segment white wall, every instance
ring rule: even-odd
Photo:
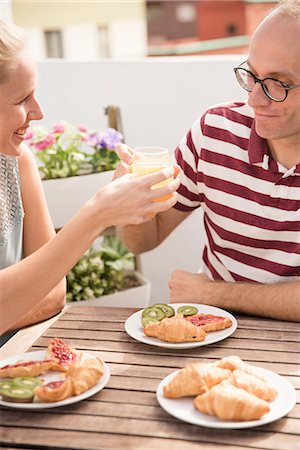
[[[233,68],[243,60],[243,55],[235,56],[162,59],[152,59],[137,61],[100,61],[80,63],[47,61],[39,63],[39,80],[38,95],[46,114],[43,124],[49,127],[52,123],[62,120],[102,129],[107,126],[106,118],[103,114],[103,108],[109,104],[117,104],[121,109],[126,141],[132,147],[150,145],[163,146],[173,150],[178,142],[197,117],[212,104],[244,98],[244,94],[235,80]],[[196,272],[199,268],[203,243],[201,212],[197,211],[190,216],[160,247],[142,256],[142,266],[144,274],[152,283],[152,301],[168,301],[167,283],[173,270],[180,269]]]

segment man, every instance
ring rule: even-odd
[[[283,2],[267,16],[257,29],[251,40],[249,58],[234,70],[238,81],[248,92],[248,102],[239,102],[212,108],[201,119],[197,120],[176,149],[176,158],[181,170],[181,183],[178,193],[178,202],[173,208],[158,215],[143,225],[125,227],[121,229],[122,238],[132,251],[138,253],[147,251],[158,245],[195,209],[201,206],[204,211],[204,222],[206,233],[206,244],[203,254],[201,273],[194,274],[178,270],[173,273],[169,284],[172,302],[198,302],[244,313],[292,321],[300,321],[300,2]],[[131,162],[130,150],[120,145],[119,153],[123,161],[123,167]]]

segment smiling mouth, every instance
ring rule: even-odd
[[[27,128],[21,128],[19,129],[13,133],[19,136],[25,136],[26,132],[27,132]]]

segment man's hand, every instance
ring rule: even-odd
[[[245,282],[212,281],[203,273],[193,273],[177,270],[171,276],[169,283],[171,303],[180,302],[202,303],[207,305],[214,306],[230,311],[234,311],[246,314],[272,318],[276,319],[300,322],[300,282],[266,284]]]
[[[176,270],[176,271],[172,273],[171,278],[169,282],[170,294],[170,298],[172,303],[181,302],[199,302],[208,303],[208,291],[211,287],[213,283],[205,274],[201,273],[192,273],[180,270]]]

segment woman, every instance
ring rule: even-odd
[[[64,277],[100,233],[109,226],[120,226],[128,223],[135,224],[148,220],[159,212],[168,209],[176,203],[176,190],[179,184],[177,179],[178,169],[173,167],[142,177],[126,175],[114,181],[97,192],[78,212],[56,236],[46,204],[40,178],[33,155],[24,143],[24,137],[31,121],[43,119],[43,112],[35,94],[37,79],[37,69],[28,49],[23,33],[16,25],[0,22],[0,306],[1,312],[0,335],[19,328],[48,318],[59,312],[65,304],[65,282]],[[152,191],[151,186],[173,175],[175,179],[168,186]],[[154,198],[163,196],[172,194],[169,199],[161,202],[153,202]]]

